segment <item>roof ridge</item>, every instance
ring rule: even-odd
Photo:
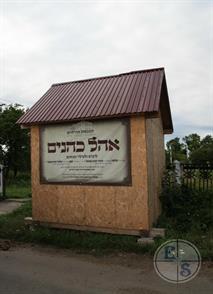
[[[148,72],[152,71],[163,70],[164,72],[164,67],[157,67],[159,68],[146,69],[142,70],[138,70],[122,73],[113,75],[103,76],[91,78],[78,80],[65,82],[57,83],[52,84],[52,87],[57,86],[68,84],[74,83],[85,82],[95,80],[110,78],[117,77],[125,75],[133,74],[137,73]]]

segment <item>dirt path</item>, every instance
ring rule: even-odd
[[[204,264],[198,277],[188,283],[177,286],[166,282],[160,279],[155,273],[153,267],[151,258],[132,254],[122,254],[114,256],[95,257],[90,255],[76,254],[68,250],[60,250],[44,247],[16,246],[7,251],[0,251],[0,293],[9,294],[26,294],[30,293],[35,294],[63,294],[82,293],[87,294],[115,293],[119,294],[124,293],[143,294],[158,294],[162,293],[167,294],[188,293],[199,294],[212,293],[213,283],[213,268],[212,264]]]
[[[14,201],[2,200],[4,201],[0,201],[0,215],[9,213],[20,207],[22,204],[22,202]]]

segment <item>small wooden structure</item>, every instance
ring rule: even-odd
[[[23,126],[31,128],[32,186],[33,220],[45,225],[54,227],[137,235],[149,231],[161,211],[159,199],[162,177],[165,165],[164,148],[164,133],[171,133],[173,129],[165,76],[164,68],[157,68],[86,80],[58,84],[54,84],[34,106],[24,115],[17,122]]]

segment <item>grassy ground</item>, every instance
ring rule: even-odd
[[[212,191],[206,192],[199,192],[187,189],[178,188],[170,188],[164,190],[161,196],[162,205],[164,213],[160,217],[156,226],[167,228],[167,233],[165,238],[155,239],[155,244],[143,246],[137,244],[137,237],[131,236],[119,236],[107,234],[87,232],[81,232],[66,230],[60,230],[37,227],[30,228],[25,226],[24,221],[24,217],[32,215],[31,208],[31,202],[25,204],[19,209],[11,214],[0,216],[0,237],[17,241],[28,242],[51,245],[64,248],[70,248],[79,251],[96,253],[101,254],[114,251],[125,252],[144,253],[148,253],[153,255],[158,246],[169,239],[174,239],[178,238],[190,241],[198,247],[203,259],[213,260],[213,195]],[[22,174],[15,179],[9,178],[6,189],[6,194],[7,198],[25,198],[31,196],[30,180],[29,175]]]
[[[30,184],[24,185],[11,184],[8,186],[6,186],[6,197],[9,198],[26,198],[31,197],[31,189]]]
[[[209,231],[208,233],[204,234],[196,230],[186,233],[179,233],[171,228],[168,229],[166,238],[156,239],[155,244],[143,246],[137,244],[137,237],[131,236],[122,236],[99,233],[64,230],[49,229],[36,226],[32,228],[26,227],[24,224],[24,216],[31,216],[31,202],[21,205],[23,206],[11,214],[0,216],[0,238],[13,240],[16,241],[27,242],[41,244],[52,245],[58,247],[70,249],[80,252],[96,254],[105,254],[114,252],[128,252],[140,254],[148,253],[148,254],[153,255],[158,246],[169,239],[180,238],[190,241],[197,246],[203,259],[208,260],[213,260],[213,230]]]
[[[16,241],[37,243],[38,244],[46,244],[64,248],[68,248],[73,249],[79,252],[88,252],[98,254],[108,253],[113,251],[142,253],[146,252],[153,253],[159,244],[159,241],[152,246],[146,246],[142,247],[136,243],[138,237],[130,236],[121,236],[99,233],[64,230],[49,229],[35,226],[31,228],[24,226],[24,217],[31,215],[31,202],[25,203],[21,207],[11,214],[0,216],[0,238],[8,239]]]
[[[15,179],[12,175],[9,175],[7,180],[6,181],[6,198],[26,198],[31,197],[31,184],[30,175],[28,174],[20,173],[20,175],[19,173]]]

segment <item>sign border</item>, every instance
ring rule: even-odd
[[[77,123],[82,121],[91,122],[102,121],[104,122],[109,121],[109,119],[89,120],[80,120],[65,122],[50,124],[44,124],[39,126],[39,168],[40,180],[40,184],[53,185],[70,185],[75,186],[73,185],[84,186],[132,186],[131,162],[131,138],[130,123],[130,119],[131,118],[128,117],[124,118],[111,118],[110,120],[118,120],[122,122],[122,123],[126,125],[127,150],[127,168],[128,174],[126,178],[122,181],[117,183],[103,182],[91,182],[87,183],[72,181],[73,182],[67,181],[62,181],[56,182],[48,181],[44,178],[42,172],[43,170],[42,165],[43,167],[42,160],[42,129],[47,126],[52,126],[65,125]]]

